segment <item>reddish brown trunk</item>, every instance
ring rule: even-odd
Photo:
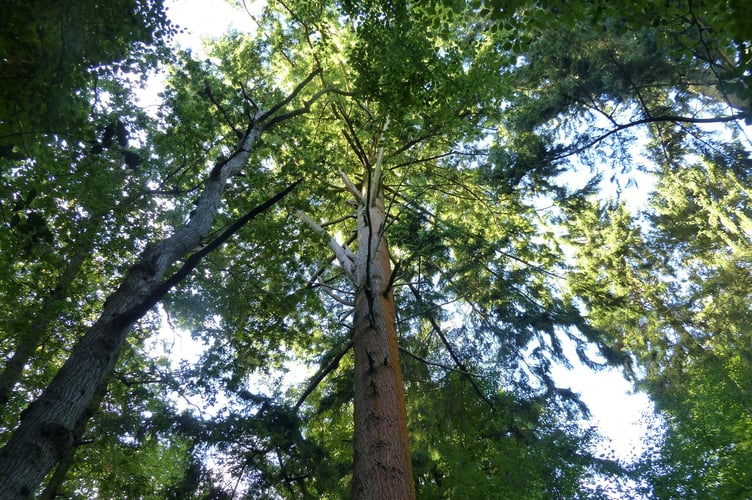
[[[391,268],[387,242],[384,234],[385,220],[383,199],[380,193],[366,205],[370,206],[360,211],[358,232],[359,250],[357,258],[357,277],[359,285],[356,295],[354,344],[355,358],[354,399],[354,419],[355,423],[354,444],[353,499],[411,499],[415,497],[409,446],[401,368],[396,331],[395,302],[390,286]]]

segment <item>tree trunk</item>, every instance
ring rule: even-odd
[[[72,351],[65,363],[38,399],[22,412],[20,424],[0,452],[0,499],[27,499],[36,490],[58,460],[65,456],[73,442],[74,428],[84,414],[95,392],[113,370],[123,344],[133,324],[145,314],[167,291],[162,282],[166,272],[170,266],[199,245],[211,230],[227,180],[240,171],[247,161],[249,151],[264,129],[257,124],[247,132],[235,154],[228,160],[217,165],[207,180],[193,216],[187,223],[166,240],[147,246],[138,262],[130,269],[121,285],[105,302],[103,313]]]
[[[354,393],[354,457],[352,491],[355,499],[394,500],[413,499],[415,495],[410,455],[401,367],[396,332],[395,304],[391,288],[391,266],[385,230],[385,213],[383,196],[377,174],[373,186],[369,186],[358,215],[358,253],[356,257],[356,274],[358,287],[356,292],[354,344],[355,360]]]
[[[320,68],[313,71],[286,97],[266,111],[259,111],[252,120],[233,155],[214,166],[204,184],[204,189],[188,222],[166,239],[146,247],[136,264],[129,269],[121,285],[105,302],[101,316],[74,347],[69,357],[39,398],[21,413],[20,424],[0,451],[0,498],[4,500],[25,499],[33,494],[58,460],[65,456],[73,442],[75,430],[97,390],[112,372],[128,333],[134,324],[197,265],[201,258],[220,245],[244,224],[277,202],[297,185],[297,181],[238,220],[213,241],[188,257],[179,270],[163,281],[168,268],[199,246],[211,231],[228,179],[240,173],[248,161],[249,152],[263,132],[284,121],[309,112],[312,104],[333,89],[321,89],[295,109],[281,112],[321,72]]]
[[[43,492],[39,495],[38,500],[53,500],[59,496],[65,496],[59,490],[65,482],[70,468],[74,463],[75,455],[79,446],[86,427],[90,418],[98,409],[107,392],[107,385],[106,381],[96,390],[92,399],[83,415],[75,425],[72,436],[73,441],[73,445],[69,447],[65,454],[58,462],[54,472],[47,483]]]
[[[32,319],[28,323],[29,330],[22,335],[14,352],[0,374],[0,413],[4,413],[6,404],[12,395],[14,387],[22,377],[23,369],[37,348],[49,334],[52,328],[52,324],[58,319],[61,307],[68,295],[69,288],[81,269],[87,253],[81,250],[72,257],[67,267],[58,280],[57,286],[53,289],[45,299],[40,309],[36,314],[32,314]],[[87,250],[91,249],[91,244],[87,244]]]

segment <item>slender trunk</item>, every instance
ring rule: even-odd
[[[227,180],[242,169],[247,161],[249,151],[263,130],[261,126],[250,128],[233,157],[215,167],[207,181],[193,216],[187,223],[166,240],[147,246],[138,262],[128,272],[122,284],[106,301],[101,316],[73,349],[65,363],[38,399],[22,412],[20,424],[0,452],[0,499],[22,499],[31,496],[58,460],[65,456],[73,441],[75,427],[82,417],[95,393],[114,368],[122,346],[133,324],[143,316],[168,291],[162,282],[167,269],[179,259],[198,246],[211,230]]]
[[[395,305],[391,287],[391,266],[385,230],[385,213],[383,195],[377,181],[369,187],[375,193],[364,197],[358,220],[358,253],[356,257],[356,268],[358,288],[356,293],[354,342],[355,362],[354,391],[354,458],[352,492],[355,499],[394,500],[413,499],[415,495],[410,455],[401,367],[397,341]]]
[[[6,410],[5,405],[9,400],[15,386],[21,378],[25,366],[38,346],[42,343],[51,330],[53,322],[57,320],[62,306],[68,306],[65,302],[70,286],[82,267],[86,253],[82,250],[71,258],[64,272],[60,277],[56,286],[45,299],[41,307],[28,324],[29,328],[21,337],[12,356],[8,361],[0,374],[0,414]],[[87,251],[91,249],[90,243],[87,247]]]

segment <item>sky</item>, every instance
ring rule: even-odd
[[[201,38],[218,36],[230,29],[236,29],[240,31],[249,31],[253,29],[253,23],[247,13],[229,4],[228,0],[165,0],[168,16],[175,23],[186,30],[177,36],[176,40],[182,47],[188,47],[197,52],[201,52]],[[260,11],[259,6],[263,4],[254,0],[244,0],[245,5],[252,14]]]
[[[631,386],[616,369],[595,372],[578,363],[574,349],[570,346],[570,358],[574,366],[571,370],[558,366],[552,370],[559,387],[568,388],[579,394],[590,409],[593,417],[589,425],[595,425],[608,440],[603,446],[603,451],[612,450],[617,458],[627,460],[639,452],[647,431],[642,423],[645,415],[652,412],[652,405],[646,395],[633,393]],[[232,7],[224,0],[167,0],[168,15],[177,24],[185,28],[185,32],[177,36],[176,42],[184,48],[191,48],[195,54],[201,54],[201,40],[208,37],[218,36],[232,27],[240,31],[249,31],[254,27],[246,12]],[[171,336],[175,341],[174,353],[186,358],[194,358],[196,345],[186,333],[172,332]],[[253,0],[245,0],[246,6],[252,12],[258,8],[258,3]]]

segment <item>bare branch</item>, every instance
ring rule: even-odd
[[[357,203],[361,205],[364,203],[363,199],[359,190],[355,186],[343,170],[339,169],[340,175],[347,189],[354,197]]]
[[[335,110],[339,116],[345,123],[347,130],[343,129],[343,135],[353,151],[366,169],[370,171],[370,163],[364,148],[360,141],[354,126],[352,122],[340,103],[336,103],[336,107]]]
[[[324,223],[320,223],[321,227],[326,227],[340,223],[349,219],[354,219],[355,215],[351,213],[346,215],[345,215],[336,219],[331,220]]]
[[[298,218],[309,226],[317,233],[328,237],[328,244],[335,254],[335,256],[348,277],[353,284],[357,287],[357,279],[353,270],[353,264],[354,256],[347,246],[341,244],[333,237],[328,234],[327,231],[314,221],[302,211],[298,210],[296,214]]]

